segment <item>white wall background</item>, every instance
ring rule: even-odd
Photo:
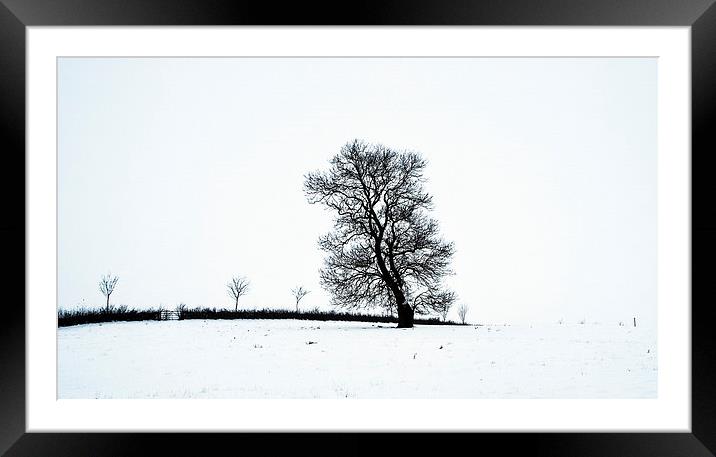
[[[245,274],[252,282],[251,292],[240,302],[246,307],[293,306],[289,288],[301,283],[313,292],[304,299],[304,307],[324,306],[330,299],[317,282],[323,255],[317,248],[317,237],[331,228],[330,214],[306,203],[302,190],[303,173],[327,166],[327,160],[354,137],[420,151],[429,159],[428,184],[445,237],[456,243],[455,276],[448,282],[471,309],[471,320],[480,322],[599,321],[656,320],[656,60],[644,58],[375,59],[299,58],[176,59],[60,58],[58,69],[58,271],[59,306],[98,305],[104,302],[96,283],[109,269],[121,277],[112,302],[132,306],[231,305],[225,285],[232,274]]]

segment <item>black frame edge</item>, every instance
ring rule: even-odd
[[[96,0],[2,0],[27,25],[361,25],[613,25],[691,25],[714,0],[692,0],[677,2],[670,0],[621,0],[617,1],[571,0],[411,0],[366,0],[348,5],[328,1],[288,2],[278,5],[272,2],[217,0],[127,0],[118,1]]]
[[[12,12],[0,3],[0,125],[4,132],[3,137],[2,171],[0,175],[0,193],[3,197],[3,216],[0,222],[0,241],[6,265],[10,259],[14,260],[0,277],[3,285],[2,290],[12,292],[3,309],[3,315],[0,321],[0,406],[0,452],[4,451],[25,432],[25,270],[25,108],[25,26]]]
[[[127,435],[106,433],[62,435],[62,434],[25,434],[8,453],[7,457],[51,455],[59,457],[93,456],[178,455],[196,456],[224,454],[233,451],[237,454],[243,450],[269,451],[269,455],[276,455],[279,447],[291,453],[300,449],[321,455],[371,455],[377,451],[388,453],[399,452],[404,455],[413,455],[425,450],[431,445],[443,451],[462,448],[465,452],[480,455],[517,455],[535,457],[600,457],[604,456],[695,457],[708,457],[712,455],[693,435],[686,433],[651,434],[647,433],[552,433],[540,434],[536,433],[436,434],[356,434],[338,433],[304,434],[292,433],[270,434],[205,434],[200,433],[182,434],[170,434],[143,433]]]
[[[712,304],[716,285],[713,279],[713,260],[716,256],[716,214],[712,200],[716,186],[713,176],[716,141],[713,128],[713,120],[716,108],[716,4],[712,4],[692,25],[691,47],[692,75],[692,288],[692,432],[712,453],[716,454],[716,367],[716,348],[714,344],[714,325],[716,313]]]
[[[362,453],[373,451],[376,444],[400,450],[419,450],[430,441],[442,440],[482,449],[486,446],[508,452],[556,456],[584,455],[706,456],[716,454],[716,369],[713,330],[716,314],[710,304],[716,288],[711,277],[716,250],[716,214],[710,201],[716,184],[712,184],[713,156],[716,146],[710,122],[716,109],[716,12],[715,0],[693,0],[681,2],[629,0],[618,3],[551,0],[541,0],[539,11],[522,0],[476,4],[421,1],[400,6],[396,1],[383,2],[376,10],[362,10],[349,18],[331,8],[313,16],[314,6],[298,11],[296,6],[278,11],[271,5],[263,9],[247,2],[177,0],[173,2],[127,0],[120,9],[109,1],[65,0],[61,2],[4,0],[0,4],[0,117],[4,131],[3,177],[0,181],[5,197],[5,216],[0,222],[0,236],[6,259],[14,259],[2,281],[12,293],[0,321],[0,453],[8,450],[7,455],[142,455],[156,452],[201,455],[212,449],[246,449],[248,442],[262,448],[273,448],[278,437],[289,450],[297,446],[315,450],[319,446],[328,451],[350,448]],[[25,27],[32,25],[212,25],[342,24],[527,25],[692,25],[692,433],[494,433],[441,435],[413,434],[405,440],[388,434],[354,435],[344,433],[300,435],[197,434],[25,433],[25,310],[17,304],[24,300],[25,269]],[[18,199],[18,188],[22,188],[23,200]]]

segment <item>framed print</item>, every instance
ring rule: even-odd
[[[214,446],[269,445],[277,434],[285,445],[360,446],[366,438],[386,447],[414,449],[447,433],[469,446],[489,445],[508,453],[548,455],[712,455],[716,447],[709,277],[714,222],[710,208],[709,115],[713,109],[716,9],[710,1],[607,4],[517,1],[494,5],[383,4],[349,14],[311,6],[274,10],[250,3],[136,2],[125,3],[70,1],[56,3],[3,1],[2,87],[6,133],[6,195],[24,195],[7,200],[6,258],[24,259],[5,276],[10,290],[25,288],[3,318],[2,449],[10,455],[89,455],[167,452],[201,453]]]

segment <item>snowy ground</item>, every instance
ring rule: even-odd
[[[568,324],[508,326],[419,326],[413,329],[396,329],[386,324],[284,320],[191,320],[93,324],[58,329],[58,398],[654,398],[657,393],[656,332],[640,327],[621,327],[615,324]]]

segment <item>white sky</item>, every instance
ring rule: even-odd
[[[252,286],[240,307],[293,307],[290,289],[300,283],[312,291],[302,302],[303,308],[326,305],[330,298],[317,283],[323,255],[317,246],[318,237],[331,228],[331,214],[307,203],[302,190],[304,173],[323,168],[344,143],[354,138],[420,151],[429,160],[427,175],[444,237],[457,245],[450,285],[470,308],[471,322],[612,321],[653,321],[656,317],[656,60],[648,58],[379,58],[242,58],[145,59],[63,58],[59,60],[58,242],[59,306],[100,305],[104,301],[96,282],[108,270],[121,276],[112,302],[132,306],[233,306],[225,287],[232,274],[248,275]]]

